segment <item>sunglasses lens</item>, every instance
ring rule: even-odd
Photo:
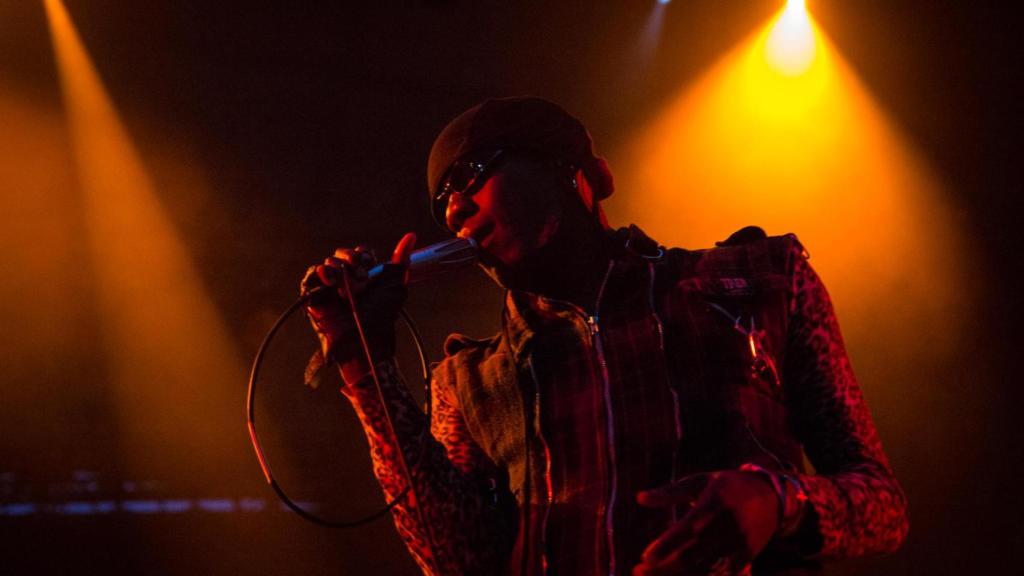
[[[444,185],[443,189],[448,193],[463,192],[469,188],[480,172],[478,163],[458,162],[453,165]]]
[[[459,160],[453,163],[442,180],[437,193],[433,196],[432,205],[435,220],[445,228],[445,212],[447,208],[448,200],[453,192],[469,196],[475,194],[478,190],[474,185],[485,182],[489,174],[499,163],[504,151],[498,149],[489,158],[482,160]]]
[[[467,162],[455,162],[450,168],[433,199],[433,210],[435,221],[446,228],[445,215],[449,198],[453,193],[462,192],[470,186],[478,174]]]

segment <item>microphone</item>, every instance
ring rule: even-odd
[[[407,282],[411,284],[420,282],[449,271],[467,266],[476,263],[478,247],[476,241],[471,238],[455,238],[433,244],[412,252],[407,271]],[[324,266],[317,266],[318,271],[323,271],[323,276],[313,275],[312,279],[313,283],[322,283],[328,286],[337,286],[341,283],[332,269]],[[385,262],[372,267],[367,271],[368,279],[372,280],[382,274],[387,267],[397,266],[389,262]]]
[[[478,248],[476,241],[471,238],[463,238],[458,237],[430,245],[411,253],[408,269],[408,284],[417,283],[452,270],[468,266],[476,263]],[[369,279],[373,279],[381,273],[389,263],[381,263],[367,271]]]

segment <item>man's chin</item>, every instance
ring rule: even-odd
[[[510,249],[503,252],[503,258],[499,258],[487,250],[480,250],[478,257],[479,265],[497,284],[506,289],[515,290],[536,291],[539,283],[543,282],[542,276],[549,270],[545,266],[545,256],[551,253],[547,249],[534,250],[526,252],[520,250]]]
[[[478,266],[501,287],[505,289],[515,290],[523,288],[523,273],[517,273],[517,269],[508,265],[484,251],[480,251],[478,258]]]

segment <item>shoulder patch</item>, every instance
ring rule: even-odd
[[[691,289],[713,295],[740,296],[755,294],[768,290],[791,290],[791,272],[794,258],[804,250],[792,233],[781,236],[767,236],[762,228],[751,226],[735,232],[727,241],[717,243],[715,248],[700,252],[692,270],[683,282]]]

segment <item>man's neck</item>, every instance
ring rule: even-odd
[[[528,270],[523,270],[513,287],[554,299],[572,303],[590,314],[595,313],[599,293],[612,256],[610,238],[590,222],[578,222],[566,221],[563,228],[556,233],[549,244],[542,249]]]

